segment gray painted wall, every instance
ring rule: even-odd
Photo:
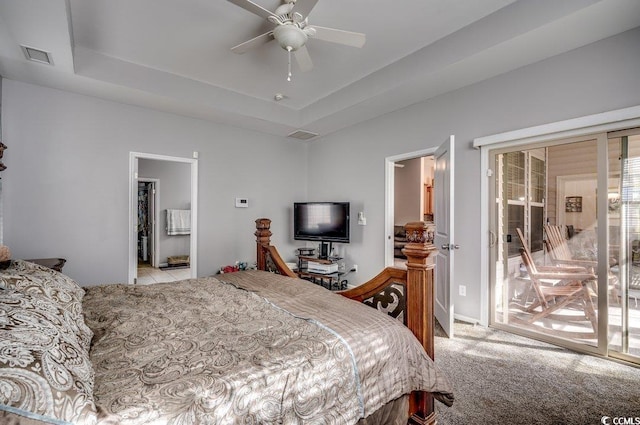
[[[166,209],[182,209],[187,210],[191,209],[191,165],[187,163],[148,159],[141,158],[138,165],[138,175],[142,178],[153,178],[159,180],[157,190],[159,194],[159,221],[158,225],[159,241],[159,263],[167,263],[167,256],[190,255],[190,235],[168,235],[166,228]]]
[[[384,266],[384,158],[440,145],[450,134],[456,134],[456,216],[457,270],[454,284],[466,284],[468,296],[455,298],[456,313],[472,318],[480,317],[480,220],[480,153],[470,145],[476,137],[632,106],[640,104],[640,28],[628,32],[339,131],[307,145],[232,127],[115,103],[8,80],[3,80],[3,138],[10,149],[4,154],[9,168],[3,173],[4,186],[5,242],[17,257],[64,256],[70,260],[64,271],[84,284],[127,280],[128,158],[130,150],[191,158],[192,151],[199,151],[200,218],[198,275],[204,276],[233,261],[254,258],[253,220],[263,216],[273,218],[274,241],[287,260],[293,257],[294,249],[291,233],[291,204],[313,192],[313,199],[350,200],[353,217],[364,210],[368,224],[362,227],[352,220],[352,243],[340,246],[340,254],[346,256],[347,267],[358,263],[360,271],[349,276],[350,283],[364,282]],[[249,209],[234,209],[233,202],[237,196],[249,197]]]
[[[366,211],[367,226],[352,225],[353,242],[347,246],[347,264],[358,263],[359,272],[350,276],[350,283],[365,282],[384,266],[385,157],[439,146],[452,134],[456,135],[455,164],[455,242],[462,247],[456,251],[456,272],[454,285],[467,285],[467,297],[454,296],[455,313],[480,320],[480,231],[480,151],[472,148],[472,140],[477,137],[633,106],[640,104],[640,28],[622,34],[403,109],[351,127],[311,143],[308,190],[318,198],[337,198],[351,200],[353,211]]]
[[[289,226],[293,201],[306,198],[306,167],[308,147],[304,143],[219,124],[107,101],[5,79],[3,83],[3,138],[9,147],[4,156],[8,168],[3,174],[5,227],[4,240],[16,258],[65,257],[68,261],[63,271],[83,285],[118,282],[126,282],[128,265],[129,155],[131,151],[191,158],[193,150],[199,152],[199,201],[198,276],[211,275],[222,265],[238,260],[255,261],[255,218],[268,217],[273,220],[274,243],[283,247],[283,256],[293,258],[294,247]],[[250,208],[235,209],[234,198],[240,196],[249,198]]]

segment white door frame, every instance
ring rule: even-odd
[[[139,177],[137,181],[142,182],[154,183],[154,189],[155,193],[152,195],[154,199],[153,223],[152,230],[153,242],[152,240],[153,246],[152,261],[150,261],[151,266],[157,268],[159,265],[159,217],[159,210],[158,205],[160,205],[160,180],[155,178],[149,178]]]
[[[130,152],[129,163],[129,256],[128,284],[134,284],[137,273],[137,189],[138,177],[137,172],[139,159],[148,159],[184,163],[190,164],[191,176],[191,223],[190,246],[190,264],[191,278],[197,278],[197,233],[198,169],[198,160],[196,159],[170,156],[146,153],[134,152]]]
[[[432,156],[435,152],[437,147],[396,155],[385,158],[385,246],[385,267],[389,267],[394,265],[394,227],[395,223],[394,219],[395,179],[395,163],[401,161],[428,156]]]

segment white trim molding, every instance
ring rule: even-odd
[[[592,133],[607,132],[640,126],[640,105],[631,107],[582,117],[506,132],[474,139],[473,144],[474,148],[505,143],[509,143],[509,145],[520,144],[586,135]]]

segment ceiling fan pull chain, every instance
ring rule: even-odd
[[[291,68],[291,47],[287,47],[288,55],[288,74],[287,81],[291,82],[291,75],[292,77]]]

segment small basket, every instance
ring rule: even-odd
[[[181,255],[179,256],[171,256],[167,257],[167,262],[169,266],[188,265],[190,264],[190,256],[188,255]]]

